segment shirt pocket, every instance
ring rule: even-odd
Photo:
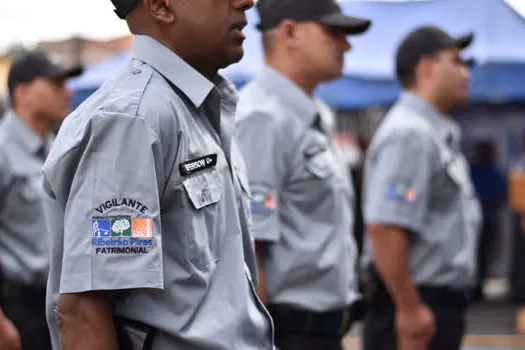
[[[459,156],[449,162],[446,166],[446,172],[454,184],[455,183],[461,190],[462,194],[468,197],[475,197],[475,192],[473,187],[469,176],[469,172],[466,164],[464,160]]]
[[[326,179],[330,177],[334,174],[334,168],[333,159],[329,151],[324,151],[316,155],[311,158],[307,159],[306,164],[306,169],[318,179]]]
[[[246,172],[243,168],[235,166],[236,174],[241,189],[240,198],[241,207],[249,223],[251,229],[251,222],[252,218],[251,211],[251,190],[250,190],[248,177]]]
[[[42,177],[38,173],[33,175],[29,175],[25,176],[19,178],[19,184],[18,193],[20,200],[24,203],[30,204],[34,204],[40,200],[41,193],[40,192],[39,186],[41,186]]]
[[[219,229],[215,224],[219,219],[220,211],[218,207],[219,202],[222,196],[223,188],[221,179],[218,170],[214,169],[193,176],[183,181],[183,186],[187,194],[192,207],[190,208],[188,214],[192,216],[186,219],[192,223],[185,228],[185,237],[187,245],[187,253],[192,264],[199,269],[211,269],[219,259],[220,234]]]
[[[241,167],[236,167],[236,174],[241,188],[244,196],[248,198],[249,200],[251,197],[251,193],[249,185],[249,183],[246,171],[240,168]]]

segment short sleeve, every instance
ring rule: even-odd
[[[421,233],[428,205],[433,158],[431,141],[425,141],[421,135],[412,132],[389,137],[376,149],[372,149],[368,156],[365,170],[364,203],[364,212],[366,224],[386,224],[400,227],[410,232]]]
[[[8,190],[11,178],[11,175],[9,171],[9,167],[7,163],[7,158],[2,150],[0,150],[0,210],[2,209],[3,203],[2,199],[5,198]]]
[[[237,127],[238,142],[245,161],[252,195],[251,200],[251,207],[253,223],[253,233],[255,240],[273,242],[279,240],[279,219],[278,215],[279,197],[279,190],[283,181],[283,152],[279,147],[279,132],[276,124],[271,117],[263,113],[257,113],[249,116],[238,122]]]
[[[159,142],[155,134],[142,118],[123,115],[105,114],[94,117],[87,129],[83,142],[56,163],[45,170],[46,179],[64,202],[64,223],[60,293],[75,293],[94,290],[114,290],[144,288],[163,288],[162,244],[159,196],[160,169]],[[63,176],[69,169],[75,169],[71,177]]]

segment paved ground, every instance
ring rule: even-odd
[[[492,302],[472,306],[469,311],[468,318],[468,335],[464,341],[465,350],[525,350],[525,335],[516,334],[514,329],[515,319],[515,310],[513,306],[503,302]],[[349,336],[345,340],[345,350],[361,350],[359,338],[360,330],[360,325],[356,325]]]

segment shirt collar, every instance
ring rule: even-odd
[[[35,132],[16,114],[14,110],[9,109],[4,117],[5,127],[9,130],[10,136],[22,147],[32,154],[36,154],[43,147],[47,147],[48,140],[52,137],[44,138]]]
[[[419,114],[431,122],[439,134],[447,144],[454,144],[458,145],[460,143],[461,133],[460,126],[449,116],[444,115],[440,113],[423,99],[417,95],[409,91],[403,91],[400,97],[400,103],[407,105],[419,112]]]
[[[276,70],[268,66],[265,66],[258,78],[260,85],[273,94],[277,94],[282,102],[287,105],[295,111],[298,117],[309,125],[314,121],[314,119],[318,112],[317,107],[313,99],[309,96],[298,86],[286,77]]]
[[[152,37],[144,35],[135,35],[133,41],[133,46],[132,48],[133,56],[151,66],[185,94],[198,109],[215,86],[213,83],[207,79],[177,55]]]

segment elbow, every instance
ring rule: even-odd
[[[82,305],[81,296],[76,294],[61,294],[58,298],[56,307],[54,311],[57,322],[57,325],[61,333],[63,333],[68,329],[70,329],[78,320],[82,318]]]
[[[112,303],[113,297],[111,293],[105,292],[85,292],[87,293],[69,294],[61,294],[58,298],[55,313],[58,327],[61,333],[65,333],[72,329],[85,327],[92,320],[103,316],[107,318],[112,314]]]

